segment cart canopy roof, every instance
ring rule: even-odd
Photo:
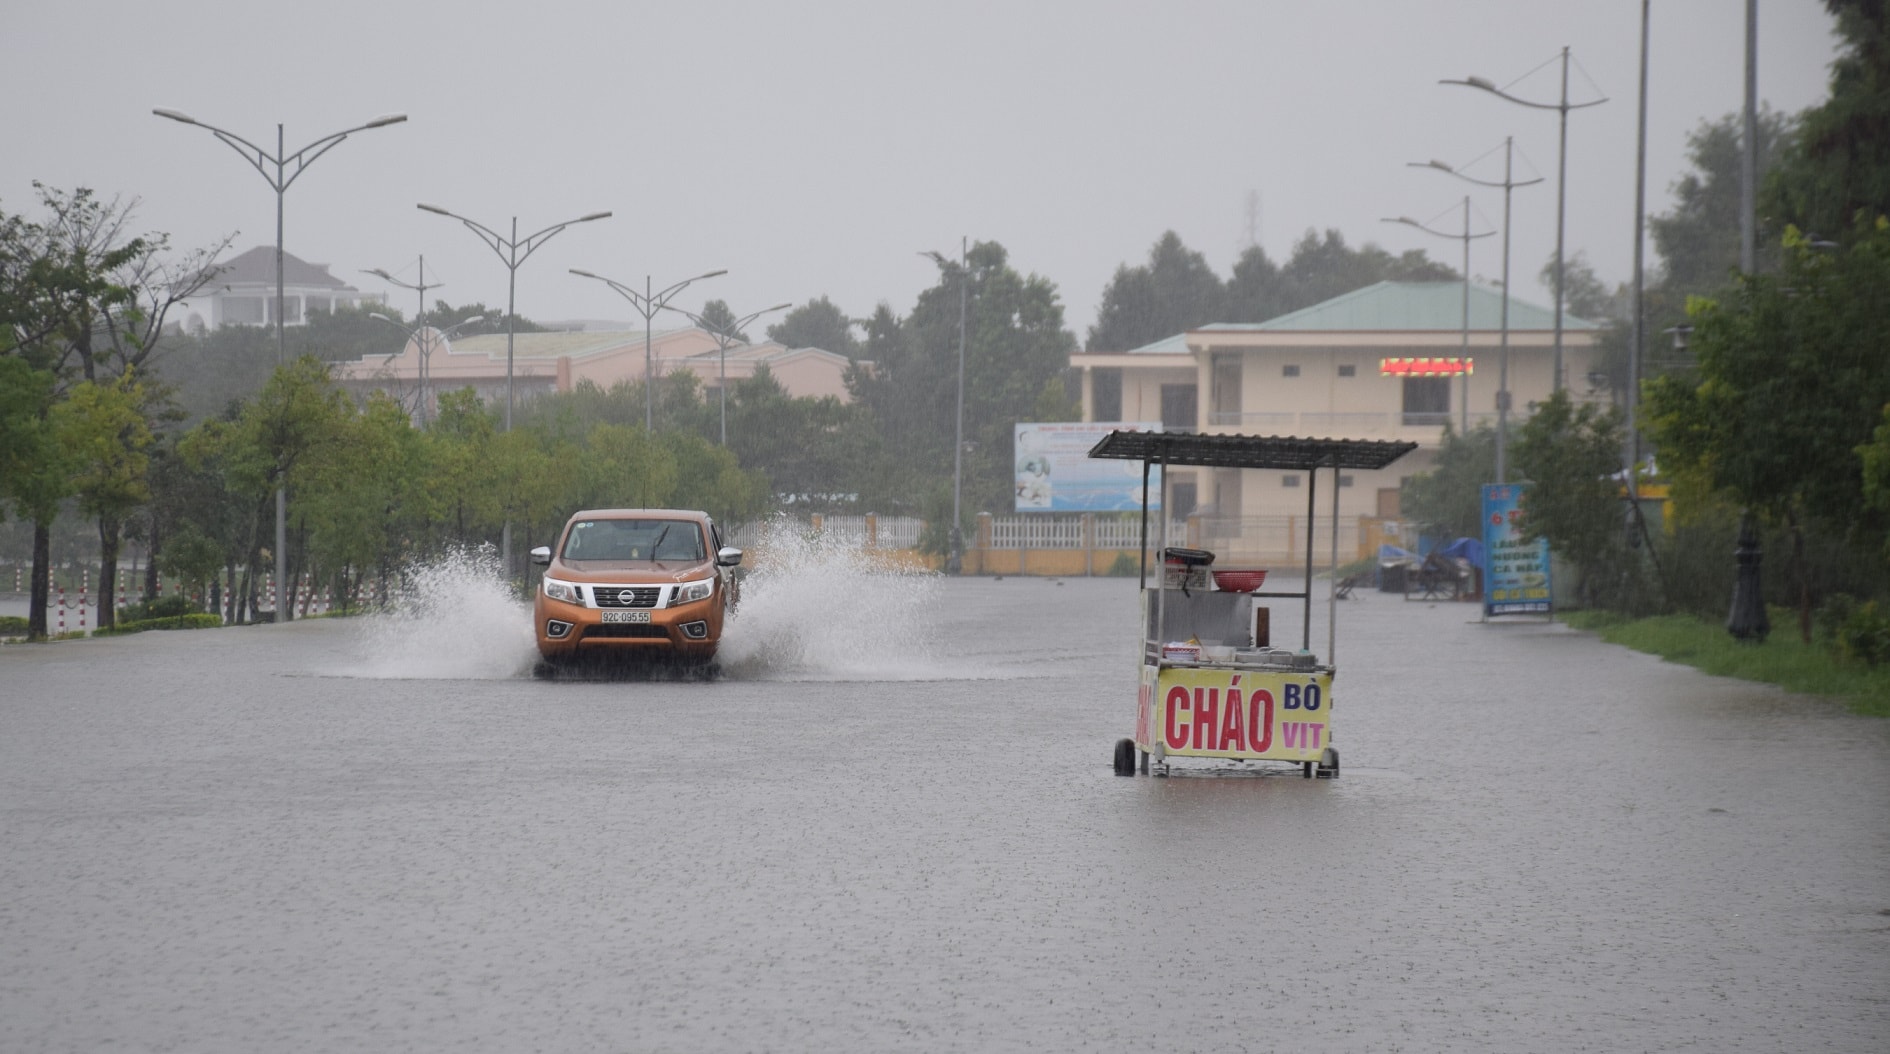
[[[1380,470],[1418,446],[1416,442],[1157,432],[1118,430],[1104,437],[1090,451],[1088,457],[1147,461],[1170,465],[1285,470],[1309,470],[1319,468]]]

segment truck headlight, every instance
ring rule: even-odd
[[[542,582],[544,593],[549,598],[570,603],[581,603],[581,597],[577,585],[548,578],[544,578]]]
[[[714,578],[705,580],[686,583],[679,586],[675,598],[675,603],[681,604],[699,601],[707,599],[713,594],[714,584]]]

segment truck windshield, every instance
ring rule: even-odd
[[[694,562],[703,560],[705,551],[700,526],[692,521],[652,519],[596,519],[580,521],[572,526],[560,558],[569,561],[639,561]]]

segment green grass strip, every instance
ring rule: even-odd
[[[1690,616],[1674,615],[1635,619],[1598,611],[1565,612],[1558,616],[1570,626],[1597,633],[1602,639],[1713,674],[1778,685],[1790,691],[1841,698],[1853,711],[1867,716],[1890,717],[1890,666],[1873,667],[1841,659],[1824,643],[1803,644],[1796,631],[1796,614],[1782,609],[1771,614],[1774,629],[1763,644],[1743,643],[1732,638],[1722,625]]]

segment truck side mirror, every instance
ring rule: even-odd
[[[551,552],[548,546],[539,546],[530,550],[530,559],[533,564],[544,565],[548,565],[551,557]]]
[[[716,562],[718,566],[739,566],[742,562],[744,554],[742,549],[725,546],[718,551]]]

